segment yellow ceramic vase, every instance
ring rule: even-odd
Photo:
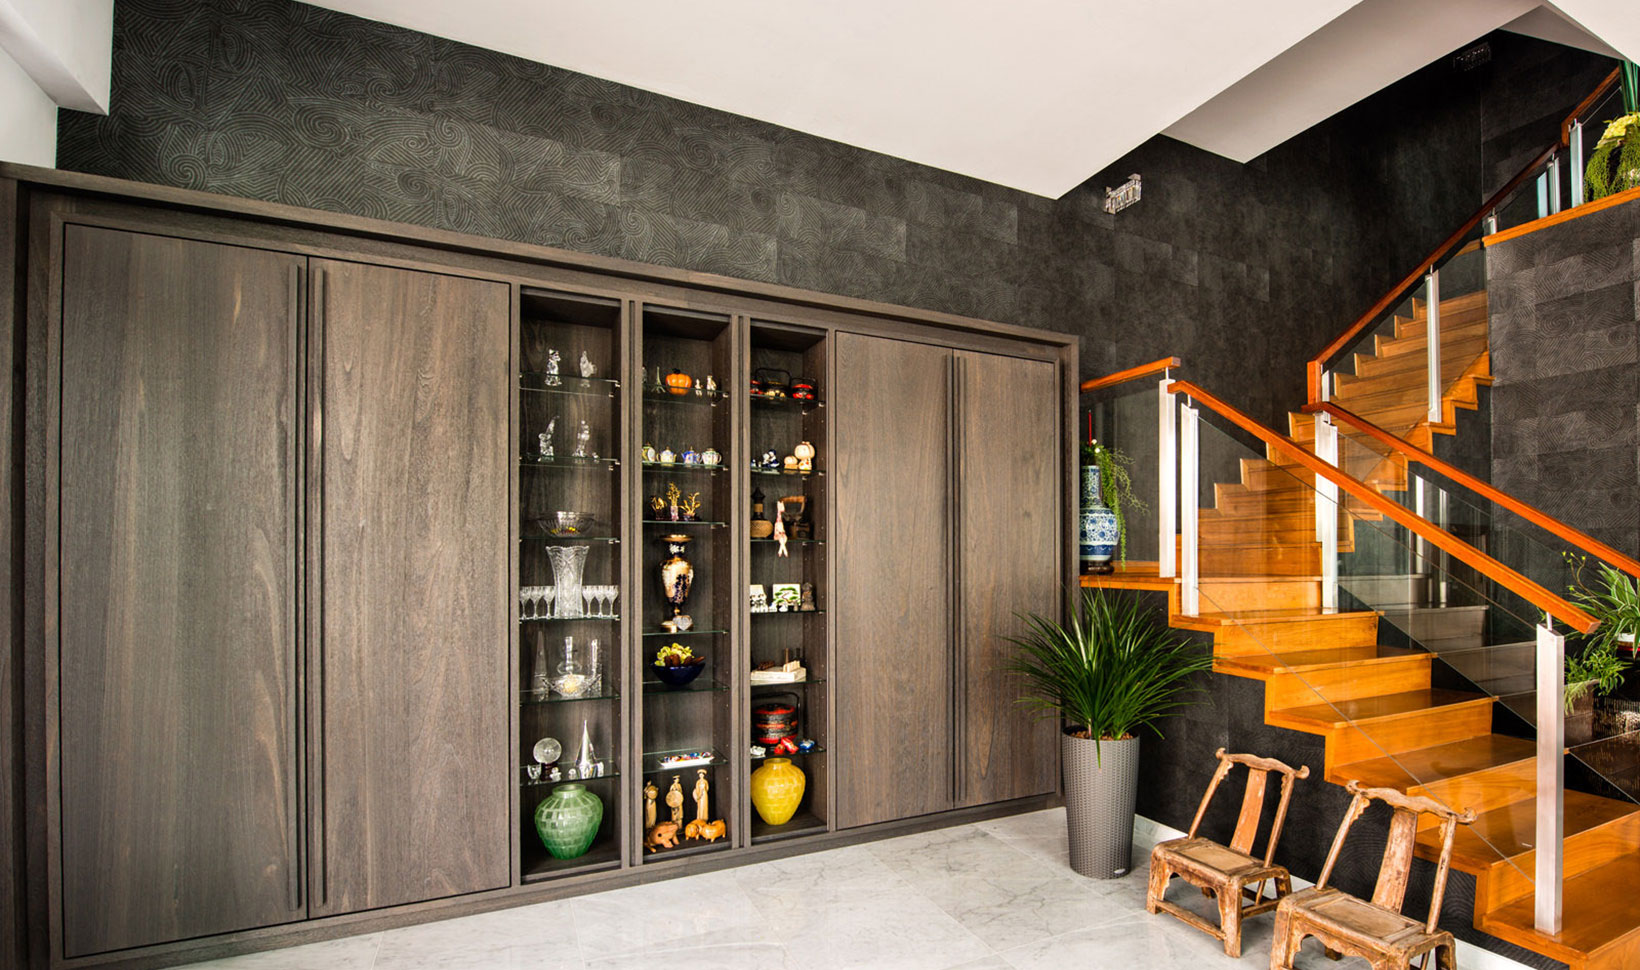
[[[764,822],[771,825],[782,825],[790,821],[799,806],[806,787],[806,778],[803,771],[786,758],[775,757],[769,759],[750,776],[750,791],[752,803]]]

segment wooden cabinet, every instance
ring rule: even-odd
[[[1058,787],[1058,725],[1017,704],[1018,681],[1002,667],[1017,649],[1003,638],[1024,632],[1016,611],[1056,616],[1061,600],[1061,498],[1063,435],[1059,414],[1057,367],[1051,362],[960,351],[955,358],[957,427],[956,556],[958,611],[956,680],[958,750],[957,805],[970,806],[1052,792]]]
[[[839,582],[838,599],[839,823],[846,827],[1053,792],[1058,784],[1057,730],[1017,705],[1017,686],[1002,667],[1013,648],[1000,637],[1019,631],[1015,610],[1053,614],[1060,602],[1063,457],[1058,370],[1053,362],[950,349],[846,333],[837,338],[838,393],[834,395],[838,450]]]
[[[63,238],[58,571],[62,945],[65,955],[77,956],[295,920],[306,915],[302,883],[296,620],[298,303],[300,258],[267,251],[70,225]]]
[[[949,809],[953,803],[952,589],[950,565],[952,352],[929,345],[848,333],[836,336],[836,379],[832,396],[837,544],[836,638],[838,825],[850,827]]]
[[[510,881],[509,634],[511,619],[509,528],[513,452],[511,442],[510,291],[504,284],[355,263],[315,260],[312,327],[316,428],[312,457],[309,568],[319,579],[309,609],[315,776],[312,819],[314,915],[341,913],[503,887]]]

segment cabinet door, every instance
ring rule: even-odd
[[[71,957],[289,921],[305,916],[301,884],[296,611],[296,428],[299,258],[273,252],[70,225],[63,246],[58,584],[61,889],[64,955]]]
[[[836,714],[839,825],[848,827],[940,811],[952,807],[952,577],[949,554],[950,512],[951,352],[927,345],[844,333],[836,337],[836,375],[832,400],[837,535]]]
[[[321,388],[314,472],[317,540],[308,552],[320,579],[312,684],[315,735],[314,910],[317,915],[349,912],[501,887],[509,883],[508,629],[510,616],[508,503],[513,460],[509,427],[511,294],[505,284],[353,263],[314,261],[316,384]]]
[[[1001,638],[1024,632],[1016,611],[1055,615],[1061,600],[1061,486],[1065,444],[1060,423],[1058,369],[1055,363],[968,352],[956,353],[958,472],[957,557],[959,600],[956,656],[958,743],[962,755],[957,780],[958,805],[968,806],[1051,792],[1058,788],[1058,725],[1017,704],[1020,683],[1002,667],[1017,649]]]

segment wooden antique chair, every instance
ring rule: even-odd
[[[1276,907],[1278,901],[1292,891],[1288,869],[1271,864],[1286,816],[1294,780],[1308,778],[1309,767],[1293,768],[1277,760],[1245,754],[1229,754],[1221,747],[1216,753],[1219,762],[1186,837],[1157,844],[1152,852],[1146,906],[1149,913],[1167,912],[1223,941],[1225,953],[1234,958],[1241,955],[1241,927],[1244,917],[1259,915]],[[1218,786],[1236,763],[1248,767],[1248,778],[1238,821],[1228,848],[1196,834]],[[1217,899],[1220,913],[1219,927],[1164,898],[1170,879],[1176,875]],[[1272,771],[1282,775],[1280,799],[1262,861],[1250,854],[1262,816],[1268,776]],[[1275,898],[1263,899],[1263,891],[1267,882],[1275,882]]]
[[[1316,886],[1283,898],[1278,908],[1270,964],[1272,970],[1291,970],[1293,959],[1306,935],[1319,938],[1331,958],[1348,955],[1366,958],[1374,970],[1402,970],[1422,956],[1420,966],[1427,969],[1432,953],[1440,970],[1455,970],[1455,942],[1451,932],[1435,930],[1447,881],[1456,824],[1474,822],[1474,812],[1456,813],[1430,798],[1405,794],[1391,789],[1363,788],[1354,780],[1346,786],[1353,796]],[[1394,809],[1379,875],[1370,903],[1327,885],[1350,828],[1373,800],[1383,801]],[[1426,921],[1419,922],[1400,914],[1413,858],[1420,816],[1426,812],[1440,818],[1442,846]]]

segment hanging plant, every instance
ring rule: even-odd
[[[1096,441],[1082,444],[1082,464],[1095,464],[1099,468],[1102,497],[1105,504],[1115,515],[1119,538],[1118,559],[1125,564],[1127,542],[1126,511],[1147,512],[1149,507],[1135,495],[1129,469],[1134,460],[1118,449],[1110,448]]]
[[[1640,186],[1640,69],[1632,62],[1625,62],[1621,69],[1623,101],[1625,113],[1608,124],[1591,155],[1585,174],[1585,183],[1590,201]]]

